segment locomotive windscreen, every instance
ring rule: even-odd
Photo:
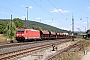
[[[19,30],[16,32],[24,32],[24,30]]]

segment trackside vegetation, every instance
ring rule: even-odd
[[[7,19],[0,19],[0,34],[4,34],[7,38],[15,38],[15,36],[17,28],[26,28],[25,24],[26,22],[26,21],[18,18],[14,18],[13,20]],[[64,33],[62,32],[67,33],[71,33],[71,31],[69,31],[57,28],[49,25],[38,22],[33,21],[29,20],[31,21],[27,20],[27,24],[27,28],[39,30],[46,30],[56,32],[60,32]]]

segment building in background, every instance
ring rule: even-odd
[[[88,38],[90,38],[90,28],[89,31],[88,29],[86,33]]]

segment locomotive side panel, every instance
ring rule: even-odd
[[[33,30],[29,29],[19,28],[16,33],[16,40],[21,42],[34,40],[39,39],[40,39],[40,31],[38,30]]]
[[[27,34],[26,39],[40,39],[40,31],[38,30],[26,30],[26,36]]]

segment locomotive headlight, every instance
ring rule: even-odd
[[[24,36],[24,34],[21,35]]]
[[[17,37],[19,34],[16,34]]]

